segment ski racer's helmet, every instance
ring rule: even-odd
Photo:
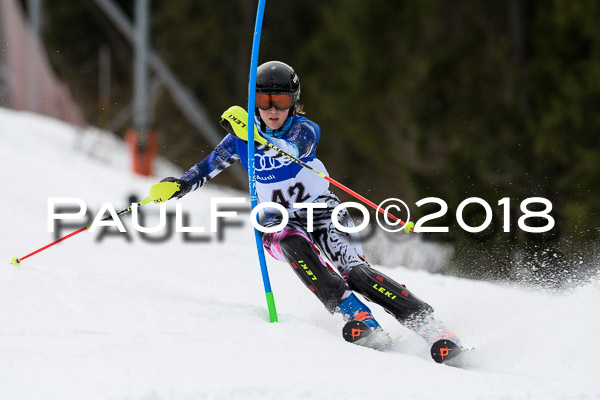
[[[284,109],[291,108],[291,116],[296,110],[300,96],[300,85],[299,78],[291,66],[279,61],[270,61],[260,65],[257,70],[256,83],[256,91],[257,97],[256,108],[267,109],[274,105],[277,109]],[[268,94],[272,95],[283,94],[289,94],[292,96],[282,96],[280,100],[282,102],[277,102],[277,96],[259,96],[259,94]],[[290,97],[291,104],[286,102],[285,97]]]

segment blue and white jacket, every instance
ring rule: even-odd
[[[257,145],[255,155],[256,190],[260,202],[275,202],[281,204],[287,209],[294,210],[293,203],[307,203],[312,202],[329,188],[329,182],[266,146]],[[266,140],[323,173],[327,174],[323,164],[316,156],[315,152],[320,136],[320,126],[304,117],[296,115],[292,117],[290,126],[282,132],[277,138],[261,132]],[[192,186],[192,191],[202,186],[236,161],[240,160],[247,172],[248,146],[246,142],[229,133],[214,150],[204,159],[185,172],[181,178]]]

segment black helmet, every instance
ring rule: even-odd
[[[296,105],[299,100],[300,94],[300,84],[298,75],[295,72],[291,66],[279,61],[269,61],[259,66],[257,70],[256,85],[256,93],[294,93],[294,105]]]

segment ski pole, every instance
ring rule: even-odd
[[[78,234],[89,229],[92,225],[88,225],[77,230],[60,238],[55,241],[32,252],[24,256],[19,258],[15,257],[11,260],[11,264],[16,266],[20,266],[20,262],[48,248],[53,246],[58,243]],[[115,215],[120,216],[127,213],[131,211],[133,207],[133,204],[119,212]],[[137,204],[138,206],[146,204],[151,201],[151,197],[149,196]],[[106,221],[112,219],[112,215],[109,215],[100,221]]]
[[[179,191],[180,187],[179,183],[164,181],[166,182],[161,182],[152,186],[150,190],[150,195],[142,200],[137,205],[144,205],[150,202],[161,203],[171,198],[176,193]],[[88,225],[57,240],[35,251],[20,258],[14,256],[11,262],[12,265],[19,266],[21,261],[73,236],[89,229],[92,225]],[[130,206],[116,213],[117,217],[130,212],[133,208],[134,204],[131,204]],[[111,214],[100,221],[104,221],[112,219]]]
[[[297,158],[293,156],[266,140],[259,142],[265,145],[276,151],[280,154],[294,162],[311,171],[349,194],[362,201],[384,215],[389,215],[394,221],[399,223],[404,227],[404,231],[408,233],[410,231],[414,232],[414,222],[404,222],[387,211],[384,210],[376,204],[342,184]]]

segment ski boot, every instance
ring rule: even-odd
[[[372,330],[382,329],[374,318],[369,308],[358,299],[354,293],[352,293],[338,305],[336,311],[340,312],[346,322],[353,321],[353,320],[360,321],[367,325]]]
[[[352,293],[337,306],[336,311],[340,312],[346,322],[343,328],[343,335],[345,340],[352,343],[381,350],[385,349],[391,345],[391,339],[374,318],[369,308],[364,304]]]
[[[442,322],[436,319],[432,314],[428,314],[414,324],[406,326],[411,330],[420,336],[431,346],[430,353],[435,362],[440,363],[446,363],[460,355],[465,349],[462,345],[460,340],[456,334],[448,330]]]

